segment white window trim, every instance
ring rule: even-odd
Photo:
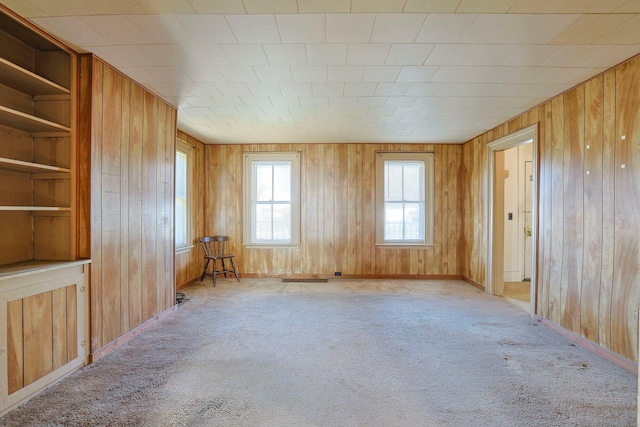
[[[299,247],[300,241],[300,153],[296,151],[294,152],[250,152],[244,153],[243,160],[243,199],[244,203],[243,216],[243,245],[247,247],[264,248]],[[265,243],[252,241],[252,219],[253,213],[252,198],[253,172],[252,163],[256,161],[292,161],[292,181],[291,186],[292,198],[291,205],[292,209],[291,216],[292,220],[291,241],[286,243],[268,242]]]
[[[192,230],[193,200],[193,147],[183,141],[178,139],[176,142],[176,153],[179,151],[186,154],[187,168],[187,199],[186,210],[187,208],[186,217],[186,237],[187,245],[178,246],[176,242],[175,254],[178,254],[190,251],[194,247],[193,242]]]
[[[382,247],[405,248],[426,248],[434,246],[434,164],[434,154],[430,152],[376,152],[376,246]],[[425,232],[424,241],[420,242],[384,242],[384,162],[387,160],[422,160],[425,165],[425,169],[424,173],[425,179],[424,187],[425,191],[425,208],[424,227]]]

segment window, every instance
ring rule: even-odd
[[[191,220],[190,219],[191,212],[190,205],[191,183],[191,146],[178,140],[176,152],[175,200],[175,245],[177,251],[186,250],[192,248],[192,243],[190,233]]]
[[[404,152],[402,153],[378,153],[376,165],[376,244],[381,245],[433,245],[433,153],[426,153]]]
[[[247,208],[244,212],[244,245],[297,245],[300,241],[300,231],[299,158],[299,152],[288,152],[286,153],[246,153],[244,157],[244,201]]]

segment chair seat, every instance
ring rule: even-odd
[[[206,275],[211,275],[213,278],[213,286],[216,287],[216,279],[217,275],[222,274],[227,278],[227,273],[234,274],[237,280],[239,281],[238,271],[235,262],[235,255],[226,253],[226,247],[228,240],[228,236],[218,236],[203,236],[200,240],[204,253],[205,264],[203,270],[200,281],[202,281]],[[230,261],[232,267],[228,268],[225,264],[225,260]],[[211,272],[208,271],[211,265]],[[218,266],[220,263],[220,269]]]

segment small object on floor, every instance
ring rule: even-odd
[[[184,302],[189,300],[186,296],[186,294],[182,292],[176,292],[176,304],[178,304],[178,305]]]

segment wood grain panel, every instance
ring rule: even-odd
[[[24,386],[28,385],[49,373],[53,371],[53,356],[52,341],[53,337],[52,312],[52,292],[45,292],[36,295],[27,297],[23,299],[23,329],[24,351]]]
[[[67,319],[68,321],[67,310],[67,301],[66,288],[59,288],[51,291],[52,303],[52,354],[53,369],[57,369],[68,362]]]
[[[7,367],[8,395],[24,387],[24,358],[23,335],[23,301],[21,299],[7,302]]]
[[[173,191],[176,127],[176,111],[171,107],[95,57],[88,55],[81,57],[81,70],[92,75],[83,79],[82,94],[91,98],[91,114],[82,118],[90,123],[90,129],[83,132],[84,137],[91,136],[90,140],[82,140],[80,158],[91,159],[91,167],[81,175],[80,187],[85,194],[91,194],[90,227],[79,228],[90,235],[90,255],[95,268],[91,268],[91,351],[94,353],[148,320],[168,309],[175,303],[175,278],[173,232],[173,218],[174,200]],[[82,112],[88,114],[86,105]]]

